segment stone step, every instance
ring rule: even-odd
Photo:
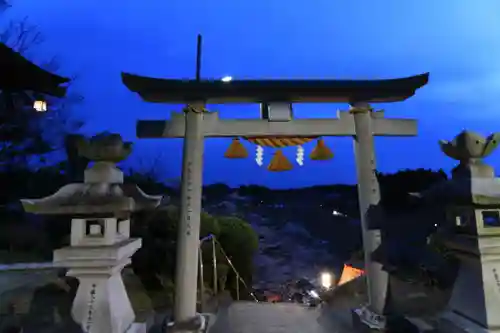
[[[420,318],[414,317],[408,317],[407,315],[406,319],[418,328],[420,333],[437,333],[438,329],[425,320]]]

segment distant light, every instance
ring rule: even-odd
[[[310,290],[312,291],[309,291],[310,296],[312,296],[314,298],[319,298],[319,294],[314,290]]]
[[[227,82],[225,83],[230,82],[234,79],[230,76],[225,76],[220,80],[223,82]]]
[[[33,108],[38,112],[46,112],[47,110],[47,105],[46,101],[40,100],[36,100],[35,102],[34,100]]]
[[[330,273],[326,272],[325,272],[321,274],[321,285],[324,287],[322,288],[329,289],[332,285],[332,276]]]
[[[439,225],[435,224],[435,228],[436,227]]]

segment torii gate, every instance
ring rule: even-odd
[[[374,112],[369,103],[405,101],[428,82],[428,73],[405,78],[384,80],[235,80],[228,82],[217,80],[200,80],[199,73],[201,37],[198,41],[197,80],[181,80],[152,78],[122,73],[122,81],[129,90],[138,94],[145,102],[188,104],[183,113],[173,113],[170,120],[137,121],[137,138],[184,138],[181,195],[181,213],[178,238],[176,280],[176,295],[174,316],[176,321],[188,320],[196,315],[197,272],[202,186],[202,178],[204,143],[205,137],[287,137],[352,136],[354,140],[358,186],[358,191],[369,299],[369,310],[382,316],[385,305],[388,275],[379,264],[371,261],[370,256],[380,243],[380,233],[376,230],[369,230],[366,213],[370,205],[376,205],[381,200],[375,171],[374,136],[417,136],[417,120],[403,119],[386,119],[383,112]],[[338,112],[337,118],[317,119],[293,119],[291,109],[271,112],[263,119],[239,119],[221,120],[216,112],[206,112],[205,105],[211,103],[284,103],[345,102],[351,105],[349,112]]]

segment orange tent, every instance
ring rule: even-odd
[[[348,282],[364,274],[364,270],[355,268],[351,266],[344,264],[344,268],[343,269],[342,274],[337,284],[337,286],[339,286]]]

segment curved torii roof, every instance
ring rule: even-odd
[[[204,101],[208,103],[257,103],[269,101],[308,102],[391,102],[402,101],[414,95],[417,90],[427,84],[429,73],[404,78],[377,80],[235,80],[228,82],[223,82],[219,80],[186,80],[151,78],[122,72],[122,81],[128,89],[140,95],[142,99],[148,102],[165,103],[183,103],[195,101]]]
[[[4,44],[0,42],[0,90],[17,91],[32,91],[57,97],[63,97],[66,93],[66,87],[61,86],[70,81],[70,79],[53,74],[43,69],[29,61],[20,54]]]

